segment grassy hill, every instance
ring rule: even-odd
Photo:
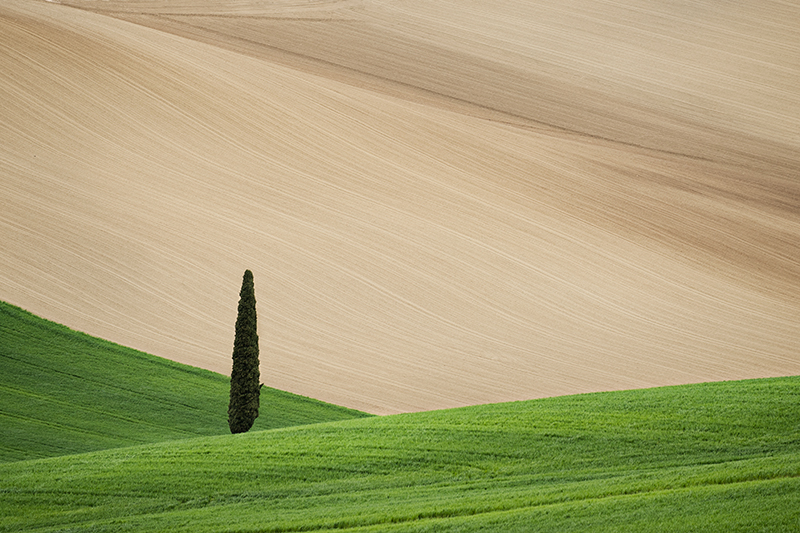
[[[82,334],[35,316],[11,305],[0,303],[0,462],[77,453],[108,448],[207,435],[226,434],[229,377],[173,362]],[[262,409],[253,429],[264,429],[366,416],[365,414],[265,387],[262,391]]]
[[[800,378],[793,377],[584,395],[373,418],[145,445],[65,457],[0,464],[0,531],[216,531],[488,531],[788,531],[800,529]]]

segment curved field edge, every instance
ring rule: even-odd
[[[228,433],[227,418],[229,377],[157,357],[81,333],[39,317],[0,301],[0,419],[3,430],[0,436],[0,462],[78,453],[102,449],[190,437]],[[358,412],[265,387],[262,391],[262,409],[255,428],[262,429],[343,419],[366,415]]]
[[[425,531],[530,530],[534,523],[537,531],[737,530],[787,530],[798,527],[797,507],[800,484],[800,412],[800,377],[791,377],[582,395],[354,420],[228,436],[207,437],[72,456],[0,465],[3,497],[2,530],[141,531],[323,531],[336,529]]]

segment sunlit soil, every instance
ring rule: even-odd
[[[800,374],[800,5],[749,0],[733,6],[707,0],[678,5],[646,0],[487,1],[351,0],[336,1],[4,0],[0,13],[0,299],[76,329],[182,362],[229,374],[239,280],[247,267],[255,273],[263,378],[269,386],[380,414],[584,392],[717,380]]]

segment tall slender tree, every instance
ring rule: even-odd
[[[228,411],[228,420],[231,433],[242,433],[249,430],[258,416],[260,389],[259,350],[257,330],[256,302],[255,297],[253,275],[250,270],[246,270],[243,277],[235,329],[230,395],[230,401]]]

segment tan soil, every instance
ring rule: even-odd
[[[664,2],[648,0],[485,1],[355,0],[3,0],[0,14],[0,298],[71,327],[165,357],[228,374],[239,285],[246,267],[255,273],[264,381],[271,386],[380,414],[574,393],[717,380],[800,374],[800,4],[775,0]]]

